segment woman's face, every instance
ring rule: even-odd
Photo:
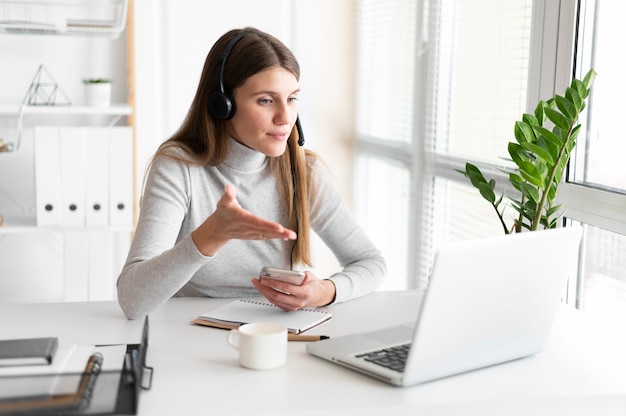
[[[283,154],[297,116],[297,97],[299,90],[298,81],[293,73],[281,67],[272,67],[256,74],[247,79],[242,85],[233,91],[233,95],[236,105],[236,111],[234,116],[228,123],[228,133],[237,141],[270,157],[275,157]]]

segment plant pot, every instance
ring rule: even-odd
[[[109,82],[99,82],[95,83],[85,83],[86,104],[89,106],[98,107],[107,107],[111,105],[111,90],[112,84]]]

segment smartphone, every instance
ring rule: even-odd
[[[301,285],[305,277],[305,272],[292,270],[275,268],[269,267],[263,267],[260,274],[260,279],[267,278],[274,279],[296,285]]]

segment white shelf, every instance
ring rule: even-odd
[[[84,36],[101,36],[118,37],[124,30],[126,25],[127,11],[127,0],[0,0],[0,33]]]
[[[3,226],[0,226],[0,235],[7,234],[14,234],[28,232],[37,230],[36,226],[36,222],[35,218],[4,218]]]
[[[24,106],[23,115],[100,115],[123,116],[132,114],[132,109],[130,105],[124,103],[120,103],[105,107],[80,106],[72,105],[56,105]],[[19,117],[21,106],[17,105],[4,105],[0,104],[0,116]]]
[[[14,118],[16,125],[16,135],[5,144],[10,144],[9,153],[19,149],[25,120],[38,117],[53,117],[56,121],[60,121],[64,118],[71,117],[97,117],[99,121],[102,125],[114,126],[122,117],[131,115],[133,111],[131,106],[125,103],[119,103],[106,107],[63,105],[12,105],[0,104],[0,119]],[[106,123],[100,117],[108,117],[111,119]]]
[[[4,222],[2,226],[0,226],[0,239],[3,235],[16,234],[20,234],[28,232],[37,232],[44,231],[61,232],[69,230],[90,230],[103,229],[115,232],[131,232],[133,228],[132,226],[91,226],[75,227],[53,226],[37,226],[35,217],[30,217],[28,218],[4,218]]]

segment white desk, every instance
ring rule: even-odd
[[[226,344],[227,331],[188,324],[195,316],[229,301],[224,299],[187,298],[172,300],[150,316],[150,337],[147,364],[155,368],[152,389],[141,394],[139,415],[222,415],[226,414],[297,415],[413,415],[417,414],[456,415],[626,415],[626,337],[622,331],[611,331],[583,314],[564,306],[547,349],[533,357],[409,388],[393,387],[308,355],[303,342],[290,342],[287,366],[269,371],[254,371],[238,367],[236,351]],[[59,336],[62,342],[97,344],[139,342],[143,320],[127,321],[115,301],[84,303],[0,305],[0,333],[2,338],[52,335]],[[420,298],[418,292],[377,292],[367,297],[328,308],[334,312],[333,320],[309,332],[334,336],[412,320]]]

